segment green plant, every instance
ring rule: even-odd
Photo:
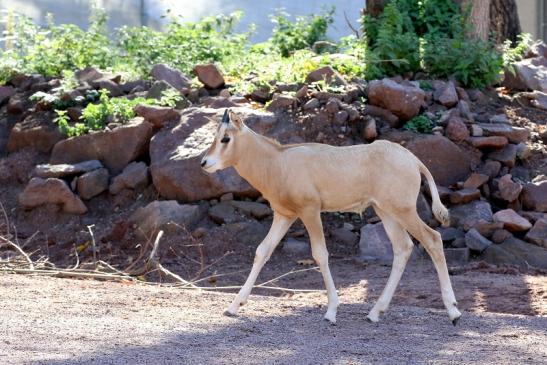
[[[532,36],[527,33],[523,33],[518,36],[518,40],[515,46],[513,48],[510,40],[506,40],[502,46],[503,54],[503,59],[504,67],[514,74],[514,70],[513,63],[521,60],[526,52],[530,47],[532,40]]]
[[[179,91],[178,91],[174,89],[170,88],[163,91],[160,100],[156,103],[161,106],[175,107],[179,101],[180,102],[183,99],[182,96]]]
[[[325,10],[320,14],[314,14],[307,16],[298,16],[294,22],[289,19],[287,13],[280,11],[270,18],[275,24],[272,37],[270,41],[278,50],[282,56],[287,57],[294,51],[312,47],[315,42],[327,39],[326,35],[329,25],[333,23],[333,16],[335,11],[334,7]]]
[[[404,128],[411,131],[418,133],[431,133],[434,126],[434,122],[431,121],[427,116],[423,115],[420,115],[413,118],[404,125]]]

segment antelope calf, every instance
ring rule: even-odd
[[[244,124],[240,116],[230,110],[226,110],[217,130],[215,139],[201,161],[202,168],[211,173],[231,166],[268,200],[273,210],[273,223],[267,235],[258,247],[252,269],[246,282],[226,311],[225,315],[236,315],[240,306],[245,304],[260,271],[293,222],[300,217],[309,234],[313,257],[320,269],[327,289],[328,307],[324,318],[335,324],[339,299],[328,265],[328,257],[320,213],[337,211],[361,213],[367,206],[372,206],[382,221],[386,232],[392,244],[394,256],[392,270],[384,290],[367,317],[371,322],[378,322],[380,313],[386,311],[402,275],[413,248],[409,234],[419,240],[432,259],[438,274],[443,301],[451,321],[455,325],[460,316],[448,273],[440,234],[424,223],[417,214],[416,204],[421,182],[421,173],[426,177],[431,192],[433,214],[443,225],[447,225],[449,220],[448,210],[441,203],[436,186],[430,173],[423,163],[408,150],[397,144],[386,141],[377,141],[371,144],[339,147],[315,143],[284,145],[254,132]]]

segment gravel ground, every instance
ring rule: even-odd
[[[318,301],[315,295],[301,294],[288,298],[253,296],[238,318],[230,318],[220,315],[234,295],[193,291],[131,284],[12,275],[0,275],[0,364],[287,364],[367,364],[371,363],[394,364],[534,364],[547,363],[547,317],[488,313],[465,313],[457,327],[451,325],[443,310],[394,305],[378,325],[365,322],[365,315],[371,306],[342,293],[337,326],[331,326],[322,319],[324,300]]]

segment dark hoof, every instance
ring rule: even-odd
[[[226,311],[223,312],[223,315],[229,317],[237,317],[237,314],[234,314],[226,310]]]
[[[453,327],[454,326],[456,326],[458,322],[461,317],[458,317],[452,320]]]

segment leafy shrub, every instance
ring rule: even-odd
[[[434,126],[434,122],[431,121],[427,116],[423,115],[420,115],[413,118],[404,125],[404,128],[411,131],[418,133],[431,133]]]
[[[326,35],[329,25],[333,23],[333,15],[336,8],[333,7],[320,14],[315,14],[307,16],[298,16],[294,22],[288,19],[288,14],[280,11],[271,17],[275,25],[272,38],[270,40],[272,44],[276,47],[283,57],[288,57],[292,52],[312,47],[315,42],[327,39]]]

